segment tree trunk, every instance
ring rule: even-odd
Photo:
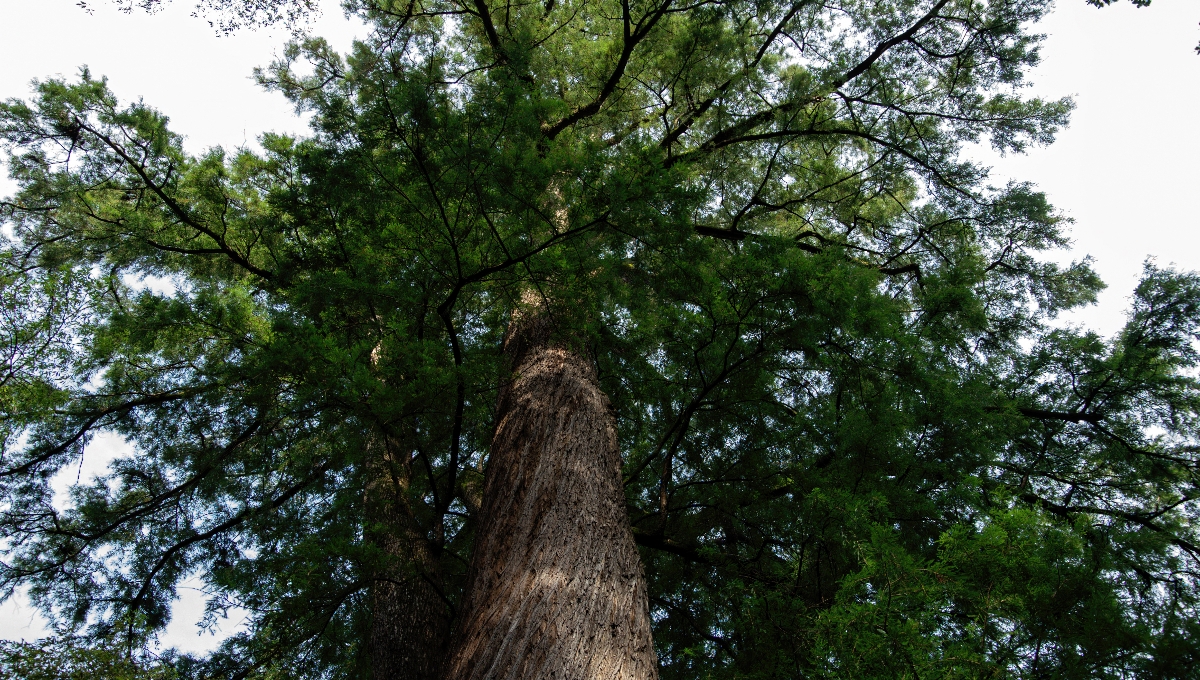
[[[645,578],[627,518],[613,416],[590,363],[577,353],[550,343],[546,314],[514,322],[504,349],[515,378],[502,389],[497,408],[497,424],[487,469],[479,527],[468,573],[467,590],[444,673],[445,680],[652,680],[657,678],[657,659],[653,650]]]
[[[372,483],[367,490],[368,536],[387,558],[371,584],[370,664],[373,680],[435,680],[444,658],[450,627],[448,608],[439,590],[439,571],[428,541],[421,533],[407,503],[408,465],[397,465],[393,457],[394,451],[381,451],[376,460]]]

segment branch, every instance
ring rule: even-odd
[[[1025,407],[1016,407],[1016,411],[1027,417],[1039,420],[1054,420],[1073,423],[1083,423],[1096,424],[1102,421],[1104,417],[1100,414],[1071,411],[1072,412],[1061,412]],[[990,406],[983,409],[988,412],[1002,412],[1008,410],[1007,407]]]
[[[542,125],[542,132],[547,138],[552,140],[566,128],[583,119],[597,114],[605,101],[612,95],[624,74],[626,68],[635,48],[665,14],[673,0],[666,0],[648,17],[639,22],[636,30],[631,30],[631,18],[628,0],[622,0],[623,39],[622,50],[614,69],[595,98],[588,103],[576,109],[556,123]]]
[[[679,160],[688,159],[733,144],[779,136],[787,136],[786,132],[765,136],[741,137],[752,130],[774,119],[777,115],[791,113],[825,99],[828,93],[797,101],[785,102],[750,115],[738,122],[716,133],[694,151],[681,156],[668,158],[666,163],[669,167]],[[949,0],[939,0],[929,11],[904,32],[879,44],[871,54],[832,83],[829,92],[834,92],[864,73],[889,50],[899,44],[908,40],[933,19]],[[879,142],[862,132],[857,135]],[[911,154],[895,148],[911,159]],[[849,131],[839,131],[845,134],[854,134]]]
[[[751,233],[735,229],[728,229],[698,225],[693,227],[698,235],[739,242],[752,235]]]
[[[930,10],[907,30],[903,33],[881,43],[876,48],[869,56],[834,82],[832,90],[836,90],[865,72],[891,48],[910,39],[931,20],[936,17],[937,13],[947,4],[949,0],[940,0]]]
[[[812,0],[802,0],[794,5],[763,42],[754,59],[735,76],[728,79],[715,89],[714,94],[700,104],[673,130],[669,131],[659,143],[660,148],[668,148],[694,124],[732,85],[738,79],[760,63],[770,46],[782,31],[786,25],[805,5],[809,4]]]
[[[489,43],[496,55],[497,60],[502,63],[508,63],[507,53],[503,50],[499,36],[487,6],[485,0],[474,0],[475,13],[480,19],[483,24],[484,30]]]
[[[244,509],[236,515],[204,532],[189,537],[177,543],[163,553],[143,581],[142,586],[130,605],[131,612],[137,611],[150,589],[155,577],[175,555],[192,545],[226,531],[238,525],[255,513],[275,510],[292,498],[323,474],[332,463],[327,463],[314,469],[310,474],[265,505]]]
[[[884,274],[893,276],[908,273],[914,273],[919,286],[923,287],[922,273],[919,264],[915,263],[910,263],[905,265],[897,267],[879,267],[879,271]]]
[[[632,531],[635,541],[639,545],[679,556],[701,564],[713,565],[714,563],[700,554],[695,548],[683,545],[658,533],[647,533],[633,526]]]
[[[125,149],[106,135],[76,119],[76,123],[81,129],[86,130],[101,140],[128,165],[181,222],[214,240],[224,254],[237,264],[248,271],[270,281],[274,278],[273,274],[250,263],[248,259],[229,246],[224,237],[207,227],[192,219],[182,207],[165,193],[162,187],[154,182],[142,166],[129,156]]]
[[[1076,506],[1070,507],[1058,504],[1030,493],[1021,495],[1022,500],[1042,507],[1054,514],[1067,519],[1073,519],[1073,515],[1082,513],[1099,515],[1121,519],[1137,524],[1158,533],[1166,534],[1171,543],[1189,553],[1193,559],[1200,561],[1200,546],[1188,540],[1175,535],[1167,529],[1153,522],[1151,518],[1142,514],[1118,510],[1113,510],[1092,506]]]
[[[697,225],[693,227],[697,235],[738,242],[757,235],[753,233],[734,229],[727,229]],[[895,267],[879,266],[854,258],[850,258],[854,263],[874,268],[885,275],[894,276],[909,273],[915,274],[918,285],[923,287],[922,272],[919,263],[911,263]],[[824,242],[828,242],[824,237],[813,231],[805,231],[795,236],[796,247],[816,255],[825,252],[824,248],[801,241],[804,237],[813,236]]]
[[[176,392],[161,393],[111,406],[102,408],[90,415],[82,426],[64,442],[18,467],[0,470],[0,478],[26,473],[37,465],[64,451],[82,438],[104,417],[112,414],[130,410],[137,407],[160,404],[201,394],[212,386],[193,388]]]
[[[54,534],[64,534],[85,541],[93,541],[104,536],[127,522],[155,511],[164,501],[181,495],[199,484],[209,475],[218,469],[218,465],[222,462],[241,445],[250,439],[262,426],[262,418],[257,418],[233,440],[223,447],[217,457],[185,482],[153,497],[135,504],[129,511],[99,529],[87,533],[73,532],[48,532]]]

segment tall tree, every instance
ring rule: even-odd
[[[1052,140],[1071,104],[1020,97],[1025,70],[1036,63],[1041,0],[856,2],[556,0],[534,4],[374,0],[354,5],[374,31],[343,56],[318,39],[297,40],[259,79],[313,115],[310,139],[264,135],[261,151],[186,153],[163,115],[141,103],[122,105],[101,79],[39,82],[34,100],[2,105],[0,128],[19,193],[2,204],[12,232],[3,249],[3,586],[24,586],[63,628],[138,651],[167,623],[177,582],[192,574],[206,582],[211,616],[237,605],[249,622],[210,656],[173,662],[182,675],[229,677],[529,678],[856,677],[1193,677],[1197,672],[1197,379],[1200,278],[1148,266],[1124,331],[1110,339],[1049,324],[1059,312],[1092,301],[1100,284],[1085,262],[1059,267],[1036,253],[1066,245],[1062,219],[1030,185],[988,186],[986,170],[961,158],[962,145],[982,140],[1007,153]],[[54,503],[50,478],[74,465],[97,432],[118,432],[133,446],[104,479],[74,486],[68,504]]]

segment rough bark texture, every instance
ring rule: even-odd
[[[435,680],[445,656],[450,628],[449,611],[439,591],[438,569],[428,541],[420,533],[406,503],[407,467],[391,465],[392,461],[385,458],[379,466],[374,482],[367,491],[371,524],[370,537],[390,560],[376,576],[371,588],[372,617],[370,639],[370,661],[374,680]]]
[[[645,580],[628,521],[621,480],[614,419],[589,362],[572,351],[548,344],[545,320],[536,317],[515,323],[504,348],[515,371],[513,381],[502,390],[484,490],[482,511],[468,578],[468,588],[444,675],[447,680],[649,680],[657,678],[657,660],[652,645]]]

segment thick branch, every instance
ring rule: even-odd
[[[751,233],[735,229],[728,229],[698,225],[693,227],[698,235],[739,242],[747,238]]]
[[[1095,413],[1072,412],[1062,412],[1026,407],[1016,407],[1016,411],[1027,417],[1039,420],[1053,420],[1074,423],[1086,423],[1095,424],[1103,421],[1103,416]],[[1006,411],[1006,407],[995,407],[988,407],[984,410],[992,412]]]
[[[830,90],[836,90],[865,72],[889,50],[897,45],[909,40],[922,28],[932,20],[943,7],[947,4],[949,0],[939,0],[931,9],[908,29],[904,32],[879,44],[869,56],[834,82]]]
[[[476,14],[482,22],[487,39],[495,54],[498,61],[503,62],[507,62],[507,56],[503,49],[501,42],[485,0],[474,0],[473,3]]]

